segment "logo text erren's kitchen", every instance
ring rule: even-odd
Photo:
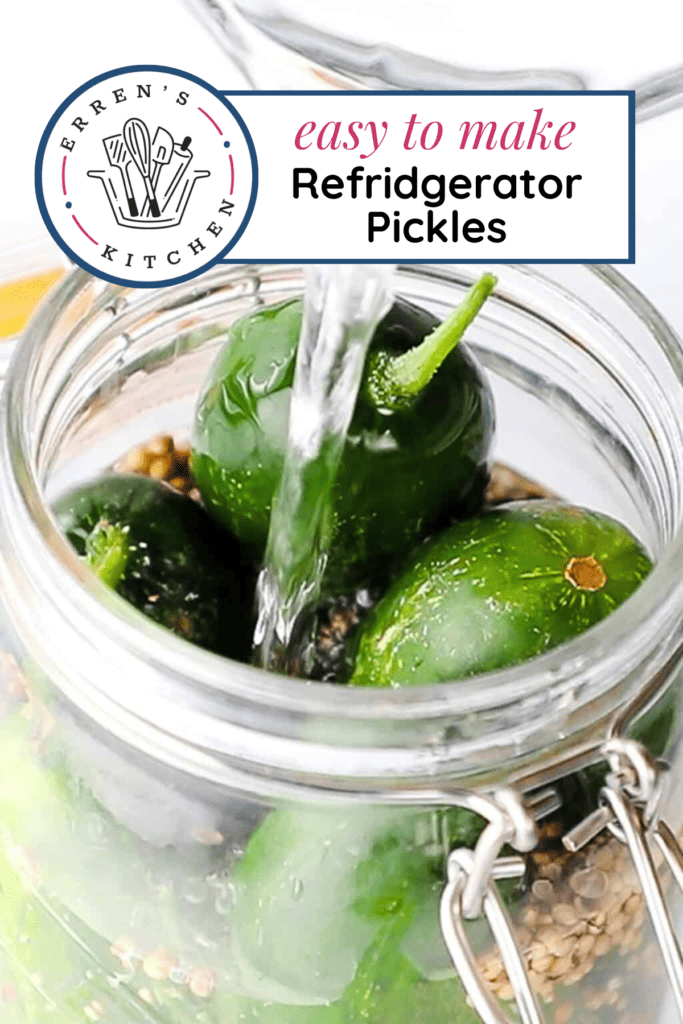
[[[71,259],[96,276],[121,284],[145,287],[170,284],[196,276],[225,256],[241,235],[253,210],[257,183],[256,155],[247,127],[230,102],[208,84],[177,69],[147,66],[120,69],[98,77],[77,90],[60,106],[43,135],[36,163],[36,191],[43,218],[56,241]]]

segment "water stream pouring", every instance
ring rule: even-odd
[[[257,582],[258,619],[254,637],[255,660],[267,669],[284,670],[287,664],[287,654],[296,632],[298,638],[310,623],[320,592],[331,537],[330,494],[339,467],[361,380],[367,350],[378,323],[388,311],[393,297],[389,288],[394,266],[376,265],[312,265],[307,268],[304,313],[291,398],[287,451],[281,479],[273,504],[264,567]]]

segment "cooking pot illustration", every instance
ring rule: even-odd
[[[87,172],[88,177],[100,179],[113,214],[119,226],[137,229],[159,229],[180,224],[191,197],[196,181],[210,176],[210,171],[190,167],[194,155],[190,149],[191,137],[185,137],[181,143],[175,142],[170,132],[159,125],[152,140],[146,123],[138,118],[131,118],[124,124],[122,132],[103,138],[103,146],[110,166],[106,169],[92,169]]]

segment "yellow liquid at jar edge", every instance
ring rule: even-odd
[[[46,293],[64,274],[64,269],[55,269],[41,274],[20,279],[0,285],[0,338],[9,337],[23,330],[35,307]]]

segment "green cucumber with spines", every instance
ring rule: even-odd
[[[511,503],[474,519],[457,523],[416,551],[370,614],[358,636],[351,685],[395,687],[450,681],[517,664],[553,649],[601,621],[633,593],[653,567],[645,551],[628,530],[615,520],[586,509],[545,501]]]
[[[198,503],[154,479],[132,475],[105,475],[62,496],[53,507],[62,529],[80,555],[102,580],[141,612],[178,635],[209,650],[247,660],[250,651],[255,575],[238,542],[215,523]]]
[[[459,308],[442,325],[432,314],[399,297],[376,329],[338,472],[332,488],[330,518],[331,541],[324,590],[338,593],[386,575],[391,564],[438,523],[476,511],[482,505],[493,426],[493,399],[479,367],[460,339],[496,282],[492,275],[485,275],[468,292]],[[292,299],[276,306],[258,309],[232,326],[200,396],[193,429],[192,472],[208,511],[248,546],[256,563],[264,554],[273,499],[282,473],[288,433],[289,408],[303,309],[301,299]]]

